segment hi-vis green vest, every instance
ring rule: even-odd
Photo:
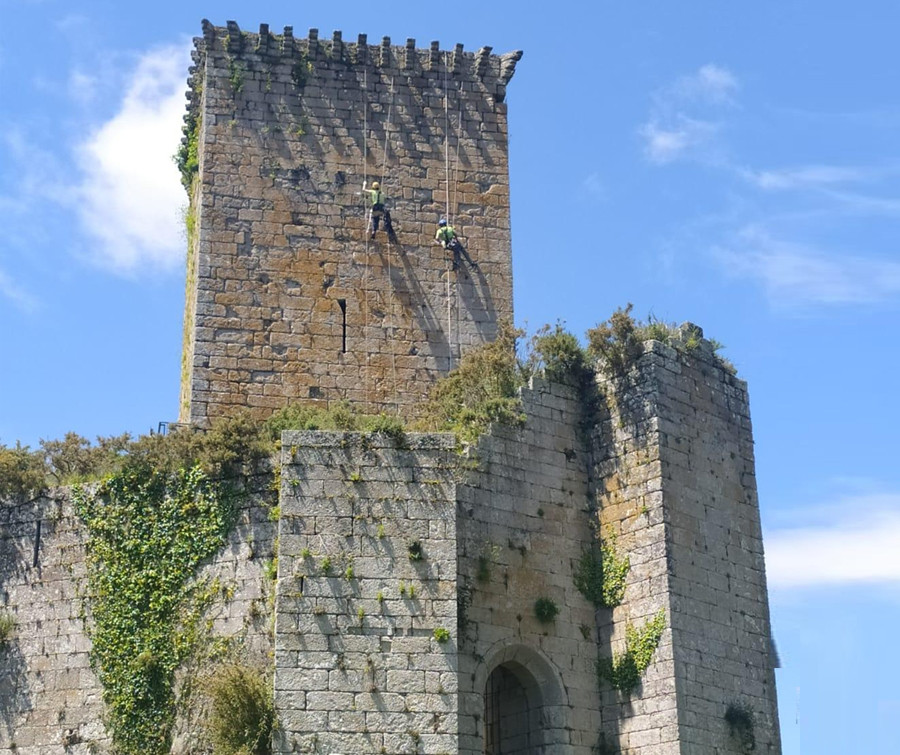
[[[439,227],[434,238],[444,244],[449,243],[456,235],[452,226],[448,225],[443,227]]]
[[[372,206],[379,205],[383,205],[384,201],[383,193],[380,189],[376,190],[373,189],[368,191],[370,198]]]

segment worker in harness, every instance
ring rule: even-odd
[[[363,192],[367,195],[369,203],[372,223],[372,227],[370,239],[374,239],[379,227],[380,219],[384,218],[384,228],[391,243],[397,244],[398,241],[393,228],[390,213],[385,207],[385,197],[378,181],[372,183],[371,189],[367,189],[365,182],[363,185]]]
[[[440,218],[437,231],[435,235],[435,243],[440,243],[444,249],[447,249],[453,252],[453,269],[457,270],[459,266],[459,259],[461,255],[468,264],[472,271],[478,270],[478,266],[471,258],[459,239],[453,227],[449,225],[445,218]]]

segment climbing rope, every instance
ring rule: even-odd
[[[364,275],[363,285],[364,291],[364,331],[363,335],[365,356],[365,364],[363,385],[364,389],[364,403],[366,413],[370,413],[370,351],[368,342],[369,298],[369,226],[371,222],[371,210],[364,194],[364,201],[366,205],[366,223],[364,232],[365,240]],[[367,177],[367,143],[368,139],[367,116],[368,104],[367,65],[364,69],[363,106],[364,111],[363,150],[364,193],[368,184]]]
[[[393,287],[392,266],[393,245],[389,236],[387,252],[388,274],[389,293],[391,301],[390,307],[392,332],[391,343],[391,360],[393,396],[397,399],[396,346],[396,298]],[[394,100],[394,78],[391,77],[391,96],[385,132],[384,146],[382,162],[382,175],[381,186],[384,191],[387,172],[387,162],[389,138]],[[395,400],[395,410],[399,410],[399,403]]]
[[[456,210],[458,210],[458,194],[460,154],[461,140],[462,99],[461,90],[461,85],[458,97],[459,106],[456,129],[456,136],[457,140],[454,171],[453,203],[452,207],[455,212],[448,217],[448,222],[452,225]]]
[[[451,219],[450,212],[450,172],[449,149],[450,122],[449,115],[449,88],[448,84],[449,54],[445,51],[444,60],[444,99],[445,121],[445,204],[445,216],[449,225]],[[453,339],[451,293],[451,287],[450,282],[452,270],[452,256],[447,258],[447,329],[448,351],[448,371],[453,369]]]

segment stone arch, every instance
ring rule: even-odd
[[[484,743],[483,752],[493,755],[535,755],[550,754],[565,755],[571,752],[567,722],[568,704],[566,688],[556,668],[539,650],[523,645],[510,645],[503,643],[494,647],[477,667],[474,677],[474,688],[480,695],[479,739]]]

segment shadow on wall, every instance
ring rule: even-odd
[[[31,700],[27,683],[25,659],[14,636],[0,644],[0,723],[6,739],[11,743],[14,735],[15,725],[21,714],[31,709]]]
[[[8,501],[1,504],[0,519],[3,523],[4,537],[0,541],[0,620],[8,617],[15,623],[17,617],[6,609],[10,603],[9,583],[13,581],[21,584],[27,581],[26,573],[33,560],[37,524],[40,520],[40,505],[36,502],[17,504]],[[17,629],[14,623],[9,629],[9,636],[4,639],[0,638],[0,726],[6,739],[11,743],[17,719],[32,707],[27,680],[27,666],[17,639]]]

